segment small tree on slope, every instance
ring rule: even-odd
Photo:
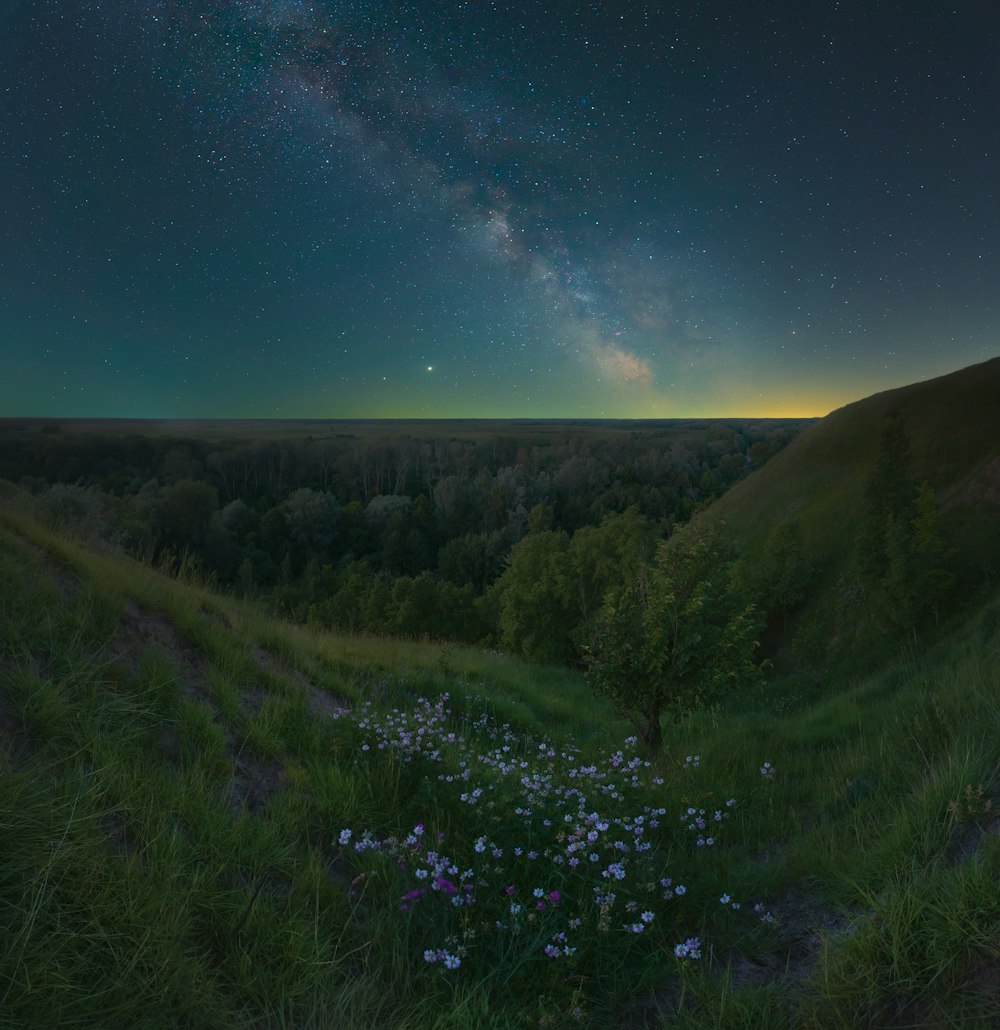
[[[688,528],[677,541],[660,544],[654,564],[644,569],[635,582],[608,591],[586,655],[588,681],[595,690],[611,699],[636,728],[644,743],[655,753],[662,747],[661,717],[667,713],[676,719],[718,697],[725,689],[753,682],[760,676],[754,660],[760,621],[755,608],[740,595],[734,585],[732,554],[723,543],[719,532],[702,533]]]

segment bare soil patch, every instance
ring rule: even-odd
[[[160,613],[143,611],[133,600],[129,599],[125,602],[121,628],[111,647],[129,666],[134,666],[136,653],[142,644],[152,642],[166,652],[176,667],[184,693],[209,707],[215,716],[219,716],[218,707],[211,694],[206,671],[206,663],[199,651],[184,640],[173,625]]]
[[[300,671],[283,663],[270,652],[261,647],[253,649],[252,655],[263,669],[276,674],[295,684],[304,692],[311,713],[319,718],[337,718],[348,712],[348,703],[346,699],[332,695],[311,681]]]

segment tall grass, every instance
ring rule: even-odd
[[[640,782],[602,793],[632,758],[607,765],[629,730],[571,671],[534,668],[508,657],[437,645],[332,636],[274,622],[248,603],[224,599],[64,540],[5,512],[0,537],[0,921],[0,1024],[15,1026],[109,1025],[437,1027],[673,1025],[694,1027],[987,1026],[998,1002],[1000,735],[1000,598],[993,599],[933,649],[895,653],[877,672],[825,682],[786,678],[666,729],[665,753],[632,770]],[[453,907],[446,885],[408,900],[427,852],[406,841],[419,824],[459,870],[440,878],[473,885],[474,906]],[[455,735],[438,756],[401,749],[421,694],[441,709],[440,732]],[[597,834],[594,870],[570,873],[568,848],[592,812],[615,828]],[[712,846],[698,846],[700,810],[730,815]],[[613,902],[594,900],[613,878],[600,875],[619,857],[626,870]],[[524,766],[507,775],[485,761],[500,743]],[[684,895],[645,892],[662,878],[687,886]],[[702,957],[677,958],[673,949],[697,936]],[[635,836],[636,814],[659,821]],[[438,950],[462,959],[450,970]]]

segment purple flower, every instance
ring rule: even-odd
[[[683,959],[699,959],[701,956],[701,943],[699,938],[693,937],[686,940],[683,944],[679,944],[675,946],[674,952],[677,957]]]

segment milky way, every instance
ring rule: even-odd
[[[11,414],[339,417],[819,414],[856,397],[997,354],[1000,205],[994,188],[1000,90],[986,26],[972,14],[922,13],[883,3],[769,4],[764,11],[705,4],[648,5],[270,2],[43,2],[14,6],[1,25],[15,56],[1,71],[0,326],[4,365],[0,407]]]

